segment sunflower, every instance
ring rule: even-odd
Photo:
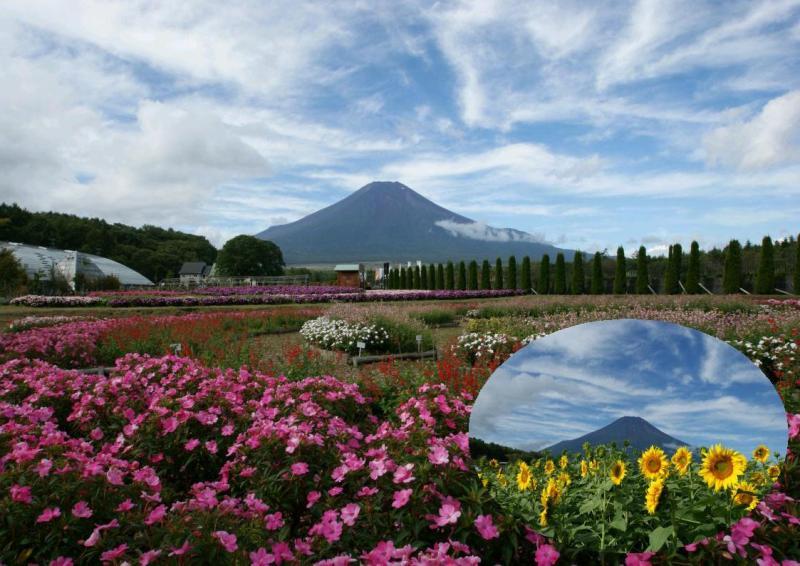
[[[546,506],[545,506],[543,510],[541,512],[539,518],[539,523],[542,528],[547,527],[548,523],[547,518],[547,512],[548,510]]]
[[[614,485],[620,485],[626,474],[626,467],[625,463],[621,460],[617,460],[613,465],[610,471],[610,476],[612,481]]]
[[[596,459],[595,461],[594,459],[589,462],[589,468],[590,472],[594,475],[595,474],[599,471],[599,464]]]
[[[672,463],[678,471],[680,475],[684,475],[687,471],[691,463],[692,457],[692,452],[685,447],[680,447],[671,458]]]
[[[746,459],[743,455],[736,451],[722,446],[721,443],[710,447],[705,456],[700,468],[699,473],[706,482],[709,488],[713,488],[716,491],[729,488],[736,485],[739,476],[744,472],[746,465]]]
[[[559,466],[561,469],[565,469],[568,465],[568,458],[566,454],[565,454],[560,457],[559,462]]]
[[[550,478],[547,485],[545,489],[546,489],[548,499],[558,503],[560,499],[562,491],[559,486],[555,479]]]
[[[580,465],[580,473],[582,478],[585,478],[588,474],[588,465],[586,461],[585,460],[581,460]]]
[[[660,447],[652,446],[642,454],[638,461],[641,472],[648,480],[654,480],[665,474],[668,465],[668,461],[665,454]]]
[[[563,489],[571,484],[571,477],[568,472],[562,471],[559,475],[557,481],[558,485]]]
[[[663,490],[663,478],[659,477],[650,483],[648,487],[645,499],[645,505],[646,509],[649,514],[654,514],[659,503],[660,497]]]
[[[547,475],[550,475],[554,473],[555,469],[555,465],[553,461],[549,459],[548,459],[545,465],[544,470]]]
[[[733,495],[733,502],[738,505],[746,506],[748,511],[754,509],[758,503],[759,499],[755,494],[755,487],[751,484],[747,482],[739,482],[735,487]]]
[[[765,485],[766,481],[765,475],[761,471],[757,471],[750,474],[749,481],[756,485],[761,486]]]
[[[770,453],[768,447],[762,444],[754,449],[752,453],[754,459],[764,464],[769,458]]]
[[[489,460],[489,465],[493,468],[498,468],[499,466],[499,461],[493,458]]]
[[[781,471],[779,466],[777,465],[772,465],[767,469],[767,473],[772,480],[777,480],[780,475]]]
[[[498,471],[496,477],[498,484],[502,486],[502,487],[506,487],[508,483],[508,481],[505,475],[502,471]]]
[[[520,462],[519,466],[519,470],[516,477],[516,480],[519,491],[523,491],[529,488],[531,484],[532,475],[529,466],[524,462]]]
[[[546,508],[548,504],[549,500],[548,486],[544,486],[542,490],[540,496],[540,502],[542,506]]]

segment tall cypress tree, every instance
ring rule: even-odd
[[[513,255],[509,257],[508,264],[508,275],[507,288],[512,289],[517,289],[518,285],[517,268],[516,257]]]
[[[566,272],[565,259],[563,253],[558,253],[556,258],[555,267],[555,276],[553,284],[553,292],[557,295],[561,295],[566,293]]]
[[[795,265],[793,279],[793,293],[796,295],[800,295],[800,235],[799,233],[795,245]]]
[[[623,247],[619,246],[617,252],[615,270],[615,275],[613,287],[613,293],[618,295],[621,294],[625,294],[627,290],[627,281],[626,260]]]
[[[584,293],[585,276],[583,266],[583,255],[580,251],[576,251],[573,262],[572,292],[572,294],[576,295]]]
[[[454,266],[452,261],[448,261],[446,266],[445,285],[445,289],[450,290],[455,290],[455,281]]]
[[[700,254],[698,242],[694,241],[691,243],[686,280],[686,291],[690,294],[696,294],[700,293]]]
[[[483,260],[481,268],[481,289],[487,290],[491,288],[491,269],[490,264],[488,260]]]
[[[399,287],[399,275],[398,270],[395,268],[390,270],[390,285],[392,289],[398,289]]]
[[[466,290],[467,285],[467,281],[466,266],[464,261],[460,261],[458,266],[457,283],[457,289],[462,290]]]
[[[736,239],[730,241],[725,251],[725,258],[723,276],[723,292],[727,294],[732,294],[739,293],[742,286],[742,268],[741,245]]]
[[[636,294],[647,294],[650,292],[649,287],[649,281],[648,260],[645,246],[640,246],[637,256],[637,266],[636,289]]]
[[[419,265],[415,265],[412,270],[412,289],[421,289],[421,271]]]
[[[674,251],[674,246],[670,245],[668,251],[668,256],[666,268],[664,273],[663,290],[663,294],[673,294],[674,281],[676,281],[674,269],[674,261],[673,257]]]
[[[526,255],[522,260],[521,273],[521,280],[520,284],[522,289],[527,293],[530,293],[533,286],[532,276],[531,269],[531,262],[530,257]]]
[[[774,294],[775,284],[774,250],[772,241],[769,236],[765,236],[762,241],[758,271],[756,281],[756,292],[759,294]]]
[[[428,289],[428,270],[426,265],[422,265],[420,272],[420,289]]]
[[[439,263],[436,270],[436,290],[444,290],[446,286],[445,277],[445,273],[443,264]]]
[[[591,294],[598,295],[604,293],[604,285],[602,267],[602,256],[599,251],[595,253],[593,260],[591,280]]]
[[[541,261],[540,266],[539,286],[538,290],[539,294],[549,294],[550,290],[550,259],[548,254],[544,254]]]
[[[680,285],[682,266],[682,247],[680,243],[676,243],[673,248],[673,262],[674,282],[672,290],[672,294],[681,294],[681,289]]]
[[[504,289],[503,272],[502,260],[498,257],[496,260],[495,271],[495,283],[494,287],[497,289]]]
[[[469,263],[469,269],[467,289],[474,290],[478,289],[478,266],[477,261],[473,260]]]
[[[428,268],[428,289],[433,290],[437,289],[436,282],[436,267],[434,264],[430,264]]]
[[[407,269],[404,267],[402,267],[400,273],[400,288],[402,289],[406,289],[408,288],[407,281]]]

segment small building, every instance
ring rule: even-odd
[[[181,284],[187,285],[200,283],[210,274],[212,266],[210,266],[204,262],[200,261],[201,262],[184,262],[180,270],[179,275]]]
[[[364,279],[364,268],[363,264],[339,264],[334,267],[336,275],[336,285],[343,287],[362,287]]]

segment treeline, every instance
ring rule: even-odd
[[[521,450],[490,442],[486,442],[480,439],[470,436],[469,441],[470,455],[472,459],[477,459],[481,457],[488,459],[494,459],[500,462],[508,462],[520,460],[529,462],[538,458],[542,455],[538,452]]]
[[[30,212],[14,204],[0,204],[0,241],[9,241],[77,251],[107,257],[131,268],[155,282],[164,278],[177,276],[183,261],[203,261],[212,265],[218,250],[204,237],[148,225],[138,228],[117,223],[111,224],[101,219],[80,217],[73,215],[51,212]]]
[[[775,244],[766,236],[759,247],[748,243],[744,246],[734,239],[722,250],[701,251],[697,242],[693,241],[687,254],[679,243],[670,246],[667,257],[649,257],[642,245],[632,259],[627,258],[623,247],[619,247],[614,258],[598,251],[592,256],[577,251],[568,263],[563,253],[557,253],[554,263],[546,253],[537,264],[526,255],[519,264],[515,256],[508,257],[505,265],[500,257],[492,265],[489,261],[451,262],[389,269],[385,284],[388,289],[472,290],[485,289],[520,289],[539,294],[666,294],[739,293],[774,294],[782,291],[800,293],[800,244],[792,237]]]

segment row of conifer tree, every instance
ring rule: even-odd
[[[464,290],[493,289],[519,289],[540,294],[603,294],[607,292],[603,270],[603,254],[596,251],[589,266],[584,265],[586,254],[576,251],[571,264],[571,285],[567,285],[567,264],[563,253],[558,253],[552,266],[548,253],[544,255],[538,265],[538,277],[534,278],[534,267],[529,256],[524,257],[519,268],[515,256],[509,257],[505,269],[501,258],[497,258],[493,269],[487,259],[479,266],[477,261],[423,265],[390,269],[385,287],[389,289]],[[681,244],[670,245],[661,290],[664,294],[696,294],[707,292],[702,283],[701,255],[698,242],[691,243],[685,277],[681,279],[684,254]],[[654,293],[648,266],[650,259],[642,245],[634,259],[628,260],[621,245],[617,250],[612,290],[613,294],[647,294]],[[728,294],[741,293],[744,283],[741,243],[732,239],[724,251],[724,262],[721,292]],[[770,237],[765,237],[762,242],[753,291],[758,294],[776,294],[774,247]],[[793,278],[793,288],[796,294],[800,289],[800,243],[798,243]],[[634,281],[629,285],[628,261],[635,262],[636,271]],[[587,267],[589,271],[588,286],[586,273]]]

